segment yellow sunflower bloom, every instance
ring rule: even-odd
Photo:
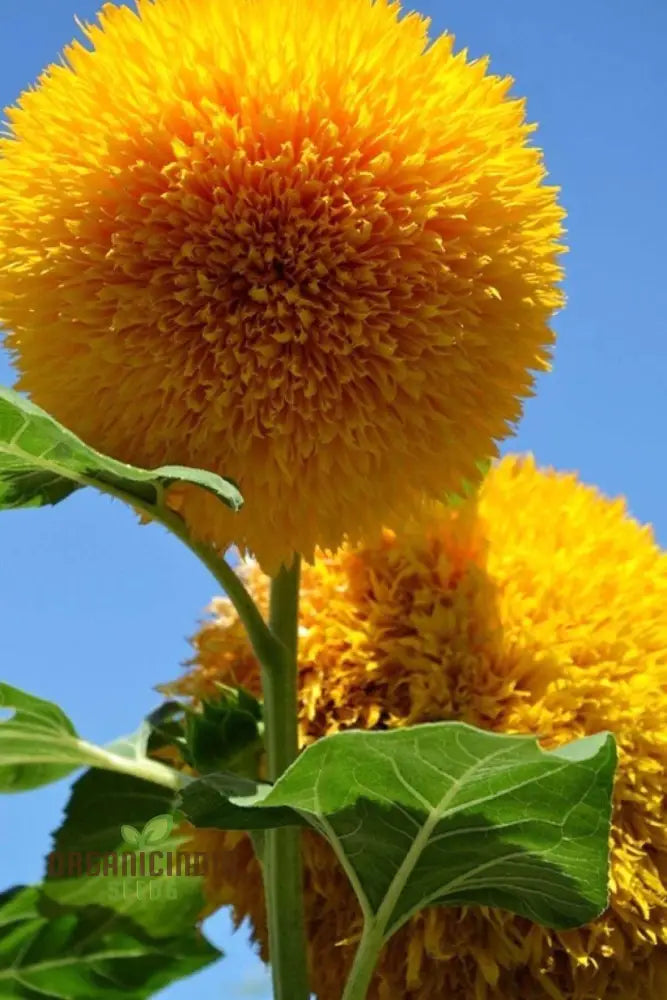
[[[382,0],[137,0],[137,9],[105,4],[97,25],[85,28],[87,45],[74,43],[9,112],[9,132],[0,142],[0,319],[20,372],[19,386],[91,445],[120,459],[145,466],[182,462],[236,478],[248,501],[241,515],[232,515],[195,487],[175,492],[171,500],[201,538],[250,550],[269,571],[296,550],[307,556],[383,523],[396,526],[423,494],[439,497],[475,474],[475,461],[490,454],[515,420],[552,343],[551,316],[560,304],[562,214],[525,120],[523,102],[508,96],[512,81],[487,74],[487,61],[469,61],[447,34],[429,45],[427,20]]]
[[[390,727],[447,719],[459,719],[486,729],[537,734],[547,747],[608,728],[616,734],[620,756],[613,821],[610,909],[590,926],[571,932],[553,932],[502,911],[478,908],[432,909],[414,918],[385,948],[370,995],[371,1000],[549,1000],[662,1000],[667,994],[667,834],[664,805],[667,752],[667,555],[657,548],[650,530],[629,518],[622,501],[610,501],[572,476],[537,470],[532,460],[506,459],[490,471],[477,500],[456,509],[436,509],[426,527],[408,529],[400,539],[388,531],[377,544],[344,549],[332,558],[322,555],[304,571],[299,659],[301,743],[347,727]],[[319,1000],[339,1000],[361,926],[357,903],[328,844],[312,832],[304,838],[307,916],[312,986]],[[221,863],[206,886],[210,910],[230,903],[238,920],[249,916],[265,958],[267,941],[261,880],[246,834],[198,830],[197,849],[220,852]],[[195,667],[172,688],[196,698],[214,691],[214,681],[234,681],[258,690],[258,670],[238,621],[224,600],[214,602],[215,617],[197,634]],[[245,569],[253,591],[263,602],[267,583],[255,565]]]

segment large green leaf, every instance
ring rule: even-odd
[[[39,887],[11,890],[0,897],[0,997],[4,1000],[43,1000],[47,997],[56,1000],[142,1000],[176,979],[193,974],[216,959],[220,954],[195,928],[177,936],[153,939],[127,919],[116,915],[101,907],[89,907],[79,912],[47,917],[42,913]]]
[[[61,709],[53,703],[36,697],[4,683],[0,683],[0,713],[3,709],[13,712],[10,718],[3,720],[0,716],[0,792],[12,792],[28,790],[58,780],[81,766],[94,766],[136,775],[174,789],[181,780],[177,773],[156,761],[149,760],[144,753],[145,740],[143,733],[135,740],[127,739],[109,749],[98,747],[79,737],[72,723]]]
[[[35,404],[10,389],[0,388],[0,509],[35,507],[58,503],[80,487],[91,486],[123,499],[149,513],[162,509],[165,488],[176,482],[190,483],[210,491],[234,511],[241,508],[243,501],[237,486],[231,481],[209,472],[172,465],[152,470],[140,469],[110,458],[92,449]]]
[[[546,753],[532,737],[491,733],[460,723],[446,722],[384,732],[347,731],[312,744],[270,790],[259,789],[249,801],[218,791],[218,822],[214,802],[218,777],[210,776],[187,787],[181,795],[182,808],[194,822],[212,826],[241,826],[239,809],[246,813],[245,827],[266,826],[267,815],[279,826],[291,812],[293,822],[307,822],[330,841],[357,892],[367,922],[379,927],[385,940],[414,913],[429,905],[477,904],[504,908],[551,927],[566,928],[585,924],[601,912],[607,904],[608,841],[616,744],[609,733],[592,736]]]

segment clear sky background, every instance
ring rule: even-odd
[[[538,3],[533,0],[422,0],[417,9],[432,16],[434,35],[449,29],[474,56],[491,55],[493,71],[515,77],[515,92],[528,98],[529,119],[541,123],[537,136],[568,212],[570,253],[566,259],[568,306],[556,320],[559,339],[553,373],[543,377],[516,435],[503,450],[533,451],[540,463],[577,471],[609,495],[625,494],[636,517],[654,523],[661,544],[667,544],[665,425],[667,389],[667,288],[665,172],[667,129],[664,52],[667,41],[667,4],[662,0],[566,0]],[[152,686],[175,676],[188,653],[187,639],[216,589],[206,571],[160,527],[139,528],[133,515],[117,503],[88,491],[51,510],[6,513],[0,517],[0,677],[61,705],[87,737],[101,743],[134,729],[144,713],[159,702]],[[74,16],[91,20],[99,4],[93,0],[0,0],[0,106],[9,105],[76,33]],[[50,833],[59,823],[67,782],[35,792],[0,799],[0,887],[39,880]],[[207,932],[229,955],[222,963],[159,994],[166,999],[269,996],[266,975],[246,944],[244,931],[231,938],[229,919],[222,913],[208,922]],[[5,357],[0,355],[0,382],[12,384],[13,376]]]

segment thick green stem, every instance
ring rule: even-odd
[[[298,616],[300,569],[300,561],[297,555],[291,568],[287,569],[283,566],[271,583],[269,619],[269,630],[282,646],[282,655],[262,665],[265,712],[271,716],[267,720],[267,746],[269,779],[274,782],[298,755],[297,674]]]
[[[375,921],[365,925],[349,976],[341,1000],[365,1000],[373,975],[383,943],[383,936],[382,929]]]
[[[302,878],[301,835],[298,828],[285,828],[266,831],[263,843],[263,863],[269,934],[269,951],[273,976],[274,1000],[306,1000],[309,996]],[[297,555],[291,568],[282,568],[271,584],[269,627],[272,635],[280,641],[284,655],[262,664],[262,674],[266,743],[269,778],[274,782],[293,761],[298,754],[297,668],[298,614],[300,561]]]
[[[181,518],[164,507],[155,516],[189,547],[208,568],[227,594],[245,628],[262,670],[265,736],[270,781],[275,781],[298,755],[297,657],[300,559],[297,554],[290,569],[283,567],[272,581],[268,624],[241,580],[221,555],[210,546],[193,540]],[[262,838],[261,858],[264,876],[269,934],[269,947],[275,1000],[308,1000],[309,996],[302,876],[301,837],[299,828],[284,828],[266,831]]]

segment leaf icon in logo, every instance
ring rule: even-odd
[[[144,844],[148,846],[154,846],[167,840],[172,832],[173,824],[173,819],[171,815],[167,814],[162,814],[153,818],[146,823],[141,834],[141,839]]]
[[[141,843],[141,835],[132,825],[121,825],[121,835],[123,840],[129,845],[135,848],[139,847]]]

